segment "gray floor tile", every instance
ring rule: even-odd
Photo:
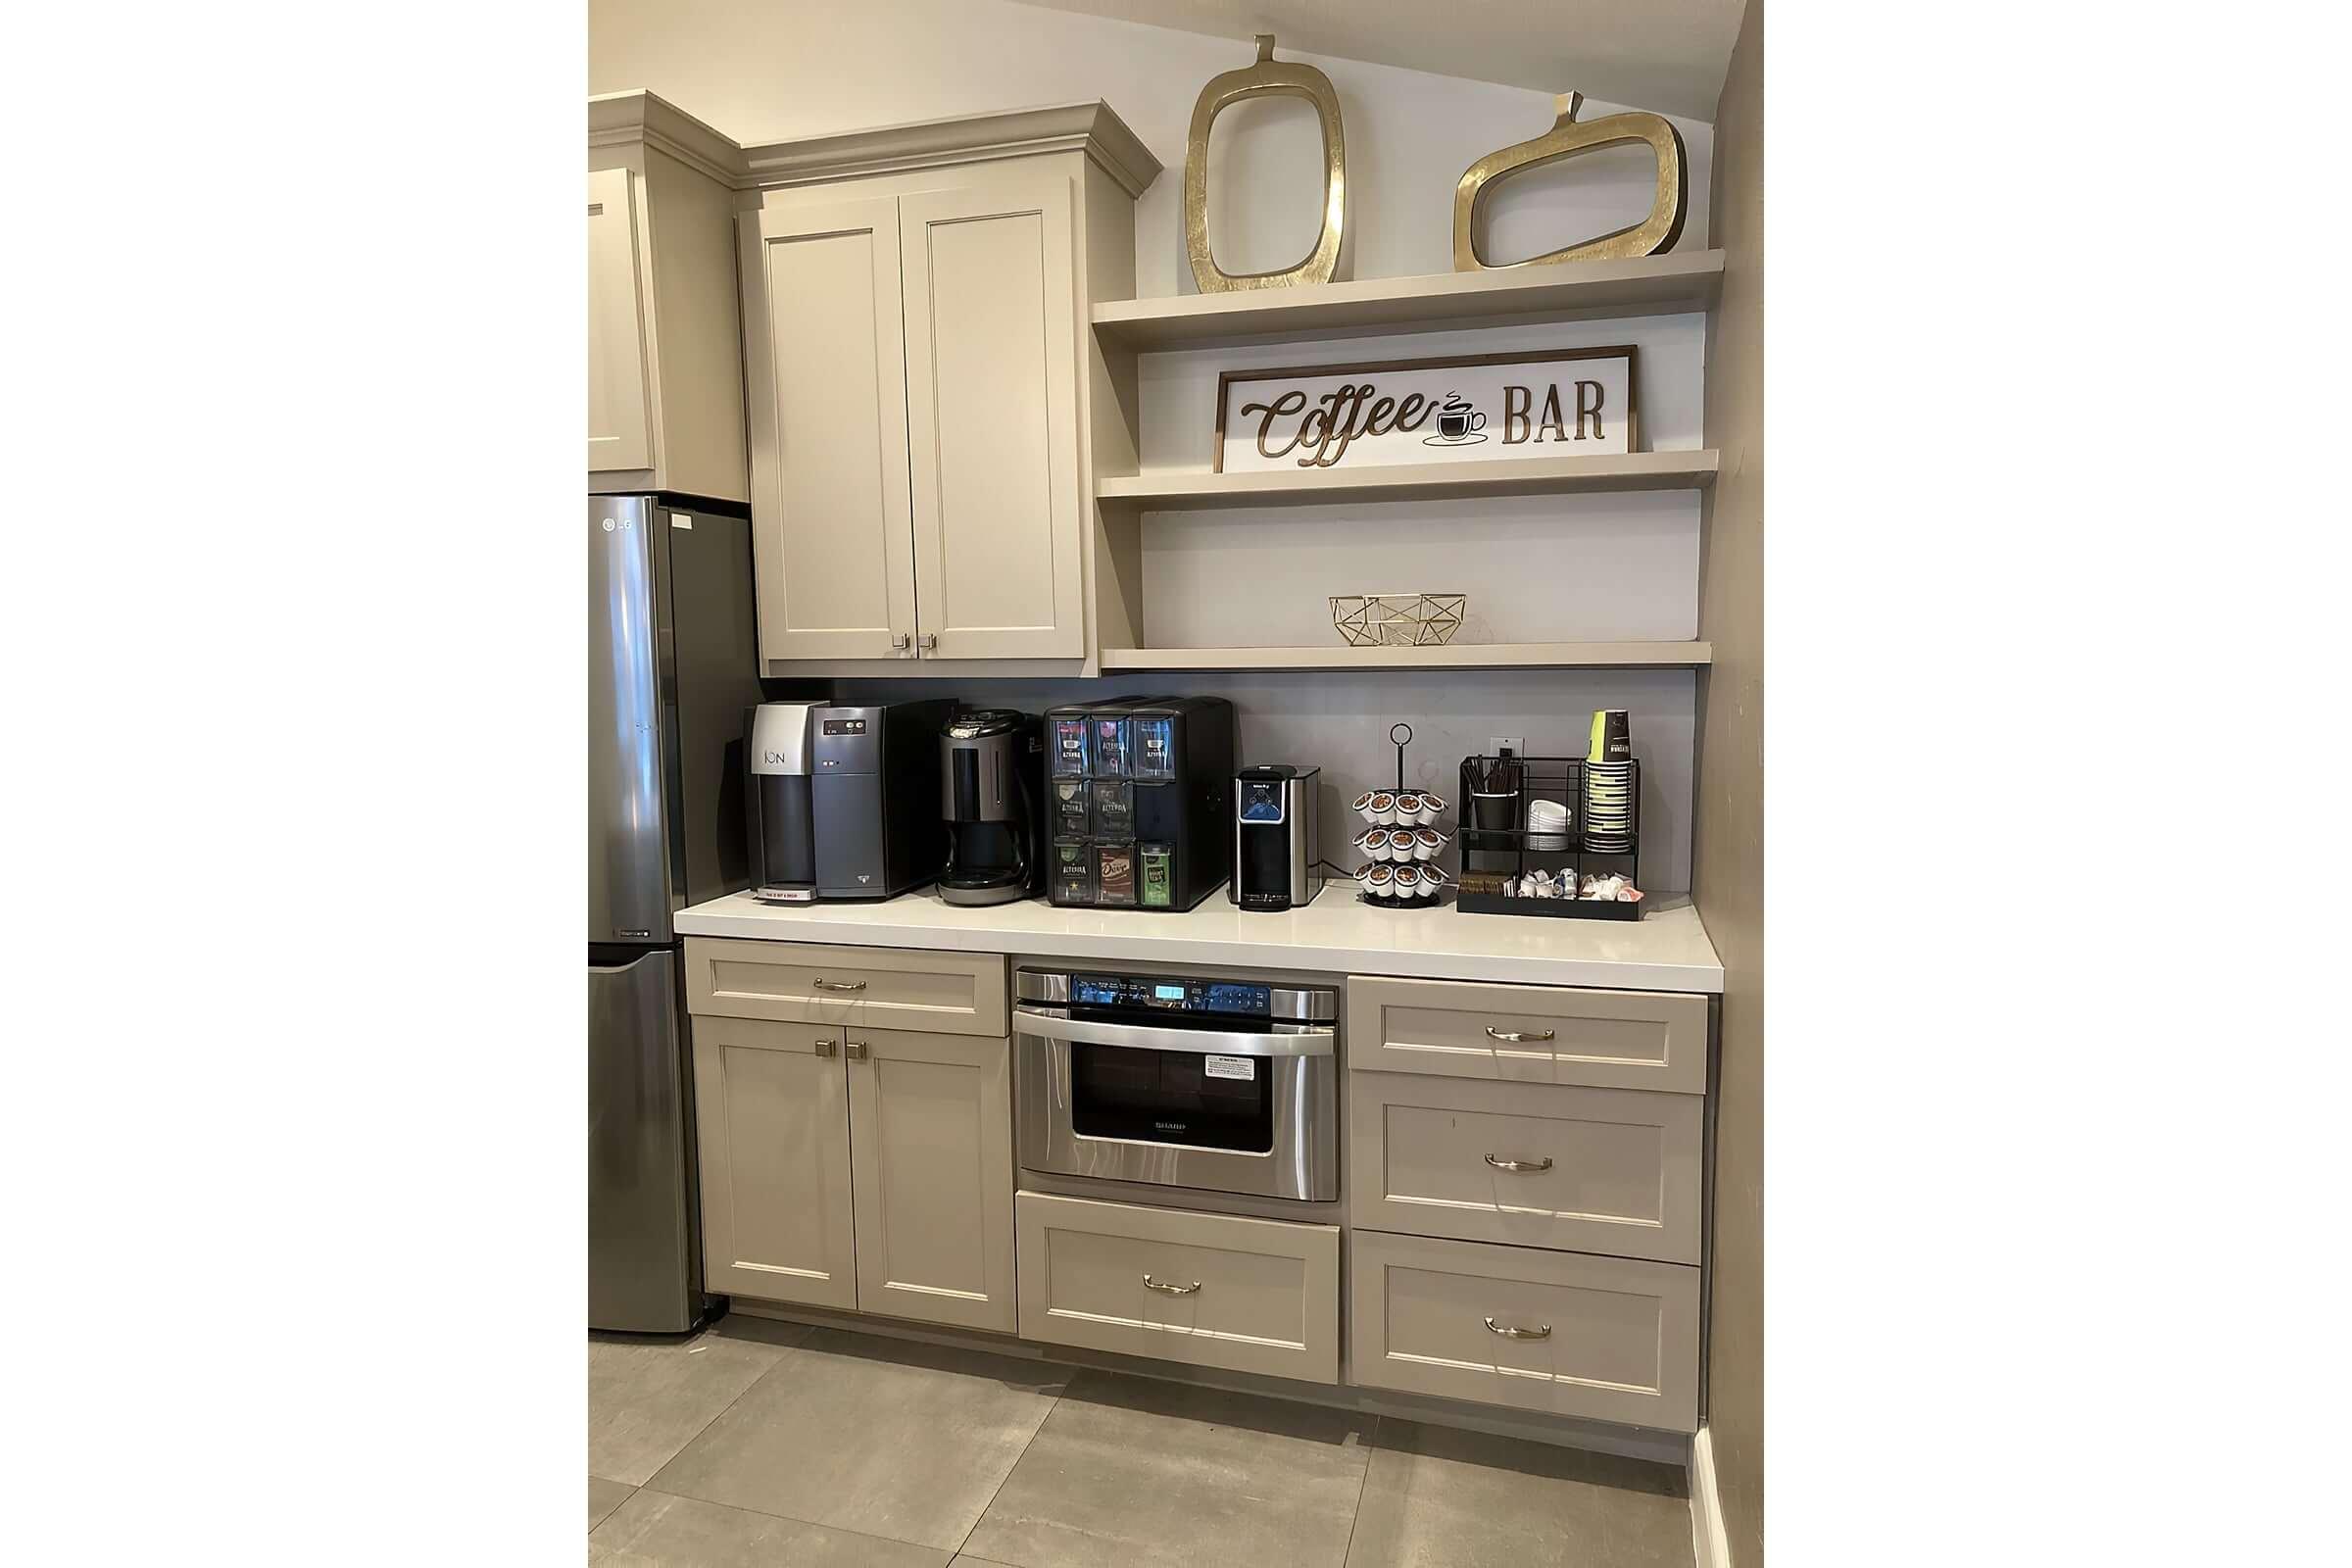
[[[1069,1373],[1046,1363],[821,1330],[783,1359],[654,1478],[658,1490],[953,1551],[957,1548],[1045,1419]]]
[[[1380,1424],[1347,1562],[1349,1568],[1462,1568],[1506,1563],[1525,1568],[1690,1568],[1692,1557],[1687,1484],[1682,1472],[1670,1466],[1384,1418]]]
[[[628,1497],[635,1489],[629,1485],[591,1475],[588,1479],[588,1512],[587,1529],[592,1532],[615,1508]]]
[[[1371,1418],[1331,1409],[1089,1371],[1075,1379],[965,1543],[970,1555],[1026,1568],[1197,1568],[1200,1564],[1334,1568],[1343,1561],[1365,1470]]]
[[[656,1564],[691,1565],[695,1568],[944,1568],[952,1553],[694,1499],[669,1495],[647,1489],[638,1491],[589,1537],[589,1563],[627,1568]]]
[[[592,1339],[589,1348],[589,1473],[613,1481],[641,1485],[777,1361],[789,1346],[805,1340],[812,1331],[805,1326],[730,1316],[691,1341],[664,1343]]]

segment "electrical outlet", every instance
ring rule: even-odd
[[[1515,755],[1525,756],[1525,737],[1507,736],[1491,736],[1488,740],[1489,755],[1498,755],[1506,750]]]

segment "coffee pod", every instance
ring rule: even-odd
[[[1422,872],[1418,866],[1408,863],[1396,867],[1393,874],[1394,892],[1398,899],[1410,899],[1419,897],[1422,890]]]
[[[1376,797],[1375,792],[1367,791],[1355,798],[1350,808],[1365,820],[1370,822],[1373,818],[1372,805]]]
[[[1396,819],[1396,798],[1388,792],[1379,792],[1374,794],[1370,802],[1370,819],[1377,824],[1393,824]]]
[[[1366,886],[1375,897],[1388,898],[1395,896],[1394,873],[1392,867],[1386,864],[1375,864],[1370,867],[1366,880]]]
[[[1417,861],[1428,861],[1443,848],[1444,838],[1432,828],[1422,827],[1414,833],[1413,858]]]
[[[1405,827],[1399,827],[1389,830],[1389,841],[1393,859],[1408,859],[1412,858],[1415,842],[1413,829]]]
[[[1425,894],[1434,895],[1441,891],[1448,879],[1447,874],[1442,867],[1435,864],[1428,864],[1420,867],[1421,877]]]
[[[1399,824],[1410,824],[1418,821],[1421,808],[1421,798],[1417,792],[1404,792],[1395,796],[1396,821]]]
[[[1434,822],[1447,810],[1447,804],[1443,797],[1425,791],[1422,795],[1423,813],[1423,822]]]
[[[1373,861],[1386,861],[1392,857],[1388,839],[1388,829],[1375,826],[1365,830],[1352,841],[1357,849]]]

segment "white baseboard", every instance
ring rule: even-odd
[[[1692,1440],[1690,1482],[1694,1568],[1733,1568],[1717,1487],[1712,1456],[1711,1430],[1702,1426]]]

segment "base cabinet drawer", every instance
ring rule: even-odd
[[[1699,1269],[1689,1266],[1357,1231],[1350,1235],[1350,1366],[1354,1384],[1687,1433],[1696,1430]]]
[[[688,1010],[696,1014],[1001,1037],[1007,1029],[1005,959],[1000,955],[834,947],[805,943],[691,937],[686,943]]]
[[[1346,991],[1350,1065],[1358,1069],[1699,1094],[1705,1091],[1710,1004],[1700,995],[1351,976]]]
[[[1699,1263],[1703,1099],[1689,1095],[1488,1082],[1374,1072],[1349,1079],[1349,1220],[1355,1226],[1394,1232],[1602,1253],[1692,1264]]]
[[[1020,1334],[1024,1339],[1327,1384],[1338,1382],[1340,1232],[1337,1228],[1103,1202],[1024,1192],[1016,1195],[1017,1275]]]

